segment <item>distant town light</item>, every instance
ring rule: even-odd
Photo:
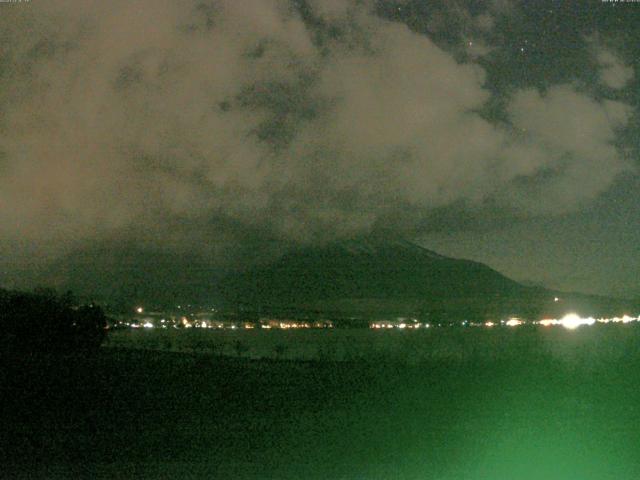
[[[559,300],[559,298],[558,297],[554,297],[554,302],[558,302]]]
[[[143,313],[144,310],[143,307],[137,307],[136,310],[136,312],[140,314]]]
[[[559,322],[558,320],[554,319],[543,319],[538,322],[540,325],[547,326],[557,325]]]
[[[507,326],[512,327],[518,326],[522,324],[523,323],[520,319],[514,318],[510,318],[506,323]]]
[[[575,313],[571,313],[566,315],[558,321],[561,325],[568,329],[575,329],[582,325],[592,325],[595,323],[595,319],[591,317],[587,318],[582,318]]]

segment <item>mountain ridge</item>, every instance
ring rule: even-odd
[[[295,250],[286,254],[271,264],[228,276],[225,280],[224,293],[229,300],[259,307],[274,306],[303,306],[314,305],[321,309],[323,303],[346,300],[385,300],[393,302],[402,301],[412,303],[442,303],[443,299],[463,298],[475,300],[520,294],[530,290],[481,263],[469,260],[449,258],[403,239],[383,240],[375,238],[343,240],[320,247],[309,247]]]
[[[509,278],[481,262],[448,257],[401,238],[364,237],[342,240],[320,246],[300,248],[290,251],[272,263],[229,275],[221,283],[222,297],[231,305],[242,305],[244,309],[263,313],[302,312],[373,316],[385,314],[412,315],[435,319],[459,319],[464,318],[493,319],[511,316],[536,319],[548,316],[559,317],[571,311],[587,315],[621,314],[633,307],[632,303],[620,299],[562,292],[538,286],[527,286]]]

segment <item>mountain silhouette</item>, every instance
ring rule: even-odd
[[[393,311],[404,312],[417,311],[439,313],[466,311],[470,314],[494,311],[497,305],[512,310],[511,304],[535,297],[552,296],[546,289],[523,286],[481,263],[447,257],[402,239],[390,240],[371,237],[341,241],[320,247],[311,247],[292,251],[273,263],[228,276],[223,283],[222,291],[229,301],[263,309],[298,308],[333,311],[368,311],[372,312]]]

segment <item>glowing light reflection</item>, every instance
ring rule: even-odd
[[[595,319],[591,317],[586,318],[582,318],[575,313],[571,313],[564,316],[559,322],[562,326],[568,329],[575,329],[583,325],[592,325],[595,323]]]

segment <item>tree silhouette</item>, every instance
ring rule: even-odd
[[[93,305],[75,306],[75,299],[70,292],[58,297],[53,290],[40,289],[31,293],[0,290],[0,335],[2,347],[18,351],[51,352],[95,351],[105,339],[107,322],[106,317],[101,308]]]

